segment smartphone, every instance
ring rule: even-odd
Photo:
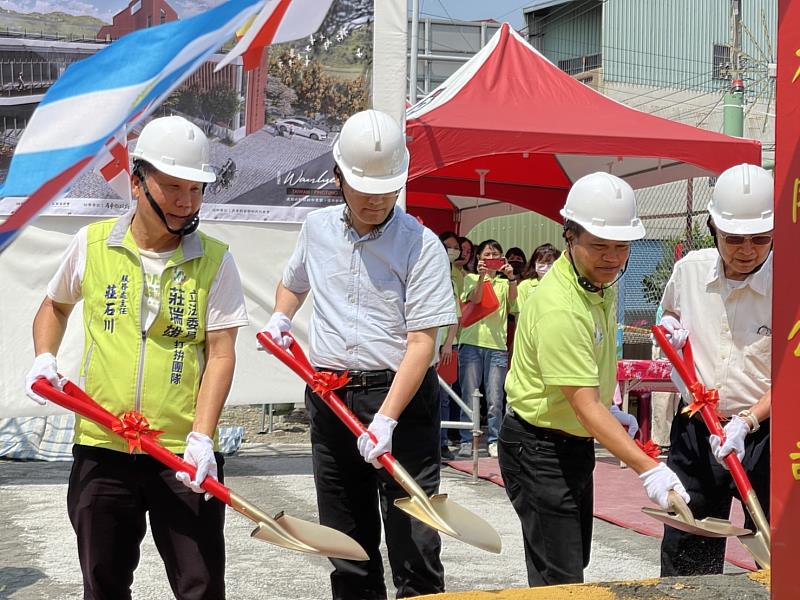
[[[485,266],[487,269],[498,270],[502,268],[506,263],[505,258],[490,258],[483,261]]]

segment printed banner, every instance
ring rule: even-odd
[[[302,222],[310,210],[342,202],[333,181],[331,150],[343,122],[351,113],[368,108],[372,63],[373,0],[335,0],[318,30],[307,38],[265,48],[260,66],[246,72],[247,55],[224,64],[226,53],[215,54],[153,113],[153,117],[177,114],[190,119],[209,134],[217,181],[207,186],[201,217],[219,221],[271,221]],[[31,40],[24,31],[17,31],[22,13],[0,12],[0,26],[21,50],[10,52],[10,63],[0,65],[0,93],[8,97],[7,103],[0,102],[0,179],[5,179],[13,150],[42,95],[69,64],[90,56],[106,46],[105,39],[112,39],[138,28],[193,15],[199,8],[192,3],[174,2],[174,10],[166,0],[153,2],[154,15],[139,14],[149,8],[121,1],[109,25],[89,15],[84,20],[77,16],[81,34],[64,32],[58,18],[42,15],[40,36],[54,41]],[[114,216],[127,211],[129,201],[113,190],[99,169],[81,175],[64,198],[52,202],[42,215]],[[25,199],[8,197],[0,200],[0,215],[10,215]],[[127,130],[127,147],[132,150],[144,121]],[[221,4],[222,0],[203,2],[202,10]],[[64,0],[64,12],[75,14],[76,8]],[[87,6],[109,3],[87,2]]]

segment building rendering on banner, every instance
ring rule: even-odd
[[[97,39],[108,41],[114,40],[130,32],[179,19],[177,12],[164,0],[132,0],[128,5],[113,16],[112,24],[102,27],[97,34]]]

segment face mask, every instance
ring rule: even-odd
[[[524,267],[524,261],[509,260],[508,263],[513,267],[513,273],[517,276],[521,275],[522,271]]]
[[[457,260],[460,256],[462,252],[458,249],[452,248],[448,248],[447,253],[450,263],[452,263]]]
[[[535,262],[535,270],[539,278],[543,277],[550,269],[552,267],[552,263],[543,263]]]

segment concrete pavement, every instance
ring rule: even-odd
[[[81,599],[81,579],[74,538],[66,513],[66,486],[70,463],[0,462],[0,529],[0,599],[19,600],[61,599]],[[448,592],[526,588],[525,564],[519,523],[503,489],[489,482],[470,483],[468,476],[448,468],[443,470],[442,491],[450,494],[453,499],[488,520],[500,533],[504,546],[501,555],[488,554],[443,535],[443,558]],[[323,558],[286,551],[250,538],[251,522],[229,510],[226,524],[228,597],[241,599],[312,600],[329,597],[329,563]],[[242,496],[272,513],[284,510],[293,516],[316,521],[317,517],[309,445],[260,445],[247,446],[240,455],[226,459],[227,483]],[[658,576],[658,540],[596,520],[592,560],[585,574],[588,582],[654,578]],[[136,600],[172,598],[158,553],[148,533],[133,588]],[[676,597],[639,586],[645,595],[618,597],[666,598]],[[742,575],[722,578],[739,590],[749,579]],[[762,596],[735,595],[739,598],[768,598],[766,590]],[[705,598],[724,596],[709,593]],[[391,598],[393,589],[387,576]]]

